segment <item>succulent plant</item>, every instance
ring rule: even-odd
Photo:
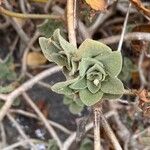
[[[88,106],[91,106],[103,99],[113,99],[118,98],[123,95],[124,89],[123,84],[117,77],[121,71],[122,67],[122,58],[121,53],[117,51],[113,51],[106,45],[95,40],[87,39],[80,45],[78,49],[64,39],[60,34],[59,28],[57,29],[51,38],[47,39],[43,37],[40,38],[40,44],[43,52],[46,58],[50,61],[52,61],[61,66],[63,66],[63,70],[65,70],[67,80],[63,82],[59,82],[52,86],[52,90],[58,93],[63,94],[67,97],[73,99],[73,101],[80,100],[82,101],[82,103]]]

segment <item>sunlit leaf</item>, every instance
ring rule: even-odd
[[[106,10],[107,6],[107,1],[105,0],[85,0],[88,5],[89,3],[89,6],[93,9],[97,11],[101,11]]]

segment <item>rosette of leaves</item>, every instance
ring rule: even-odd
[[[88,106],[91,106],[103,99],[112,99],[119,98],[124,93],[124,88],[122,83],[117,77],[121,70],[122,66],[122,57],[120,52],[116,51],[112,51],[109,47],[104,44],[97,41],[92,40],[88,39],[83,42],[78,49],[74,47],[71,43],[68,43],[59,33],[57,29],[51,39],[40,38],[40,44],[43,52],[48,60],[55,62],[59,65],[63,66],[63,68],[67,69],[68,76],[66,81],[57,83],[52,86],[52,90],[58,93],[63,94],[67,97],[72,98],[74,102],[79,98],[82,102],[82,103]]]

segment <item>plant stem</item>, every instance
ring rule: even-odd
[[[68,0],[67,3],[67,17],[68,31],[69,42],[73,44],[74,46],[78,45],[76,43],[76,35],[75,31],[76,23],[76,0]]]
[[[13,17],[25,19],[30,19],[28,18],[33,19],[62,19],[62,17],[54,15],[44,14],[26,14],[14,12],[4,9],[6,8],[0,7],[0,13],[8,16]]]
[[[95,105],[93,109],[94,117],[94,150],[101,150],[101,147],[100,140],[101,142],[100,137],[100,111],[101,107],[100,107],[96,105],[96,107]]]
[[[122,150],[122,149],[117,139],[110,126],[104,116],[100,110],[100,114],[102,126],[106,133],[108,137],[113,145],[115,150]]]
[[[131,5],[131,4],[130,2],[127,13],[126,12],[126,16],[124,22],[122,31],[119,43],[118,48],[117,52],[118,50],[120,52],[122,48],[123,41],[126,30],[126,28],[129,16]]]
[[[47,0],[29,0],[29,1],[33,2],[46,3],[49,1]]]

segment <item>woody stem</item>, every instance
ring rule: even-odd
[[[100,113],[101,107],[100,107],[96,105],[96,107],[95,105],[93,109],[94,117],[94,150],[101,150],[101,147],[100,140],[101,142],[100,137]]]

